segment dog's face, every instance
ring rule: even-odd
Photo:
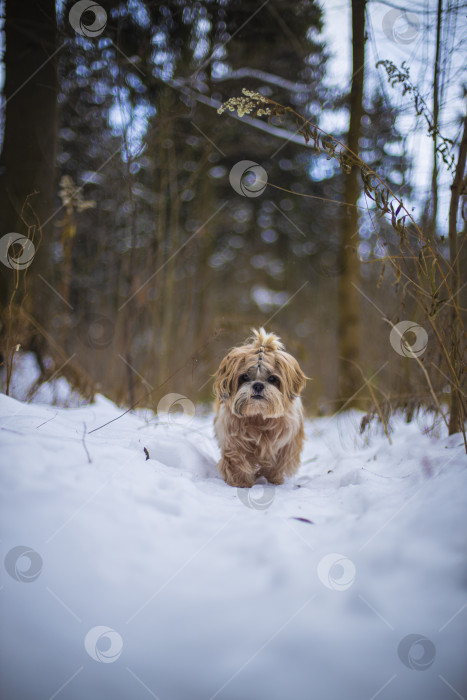
[[[291,355],[285,352],[278,338],[273,334],[267,334],[262,330],[254,332],[254,336],[245,345],[232,349],[221,363],[217,373],[214,387],[218,402],[223,404],[237,417],[244,418],[260,415],[264,418],[278,418],[286,413],[295,397],[299,396],[305,385],[306,379],[297,362]]]

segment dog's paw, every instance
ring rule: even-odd
[[[233,487],[242,488],[249,488],[255,484],[255,475],[234,467],[230,462],[224,459],[221,459],[217,466],[219,473],[227,484]]]
[[[255,483],[254,478],[249,478],[245,476],[236,474],[224,475],[224,479],[228,485],[238,488],[251,488]]]
[[[258,474],[259,477],[263,477],[271,484],[278,485],[282,485],[284,482],[284,476],[283,472],[275,471],[268,469],[261,469]]]
[[[266,477],[268,481],[268,482],[274,485],[280,485],[284,484],[284,476],[282,475],[275,475],[273,478],[272,476]]]

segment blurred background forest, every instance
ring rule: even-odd
[[[465,5],[449,0],[419,2],[406,13],[391,4],[345,0],[329,3],[244,0],[85,2],[3,0],[0,188],[0,237],[15,232],[33,242],[35,257],[21,268],[10,260],[26,260],[28,248],[11,240],[3,244],[0,287],[2,370],[7,385],[22,351],[33,351],[43,380],[63,375],[87,397],[98,391],[124,405],[156,406],[163,395],[174,391],[199,404],[212,400],[212,376],[225,352],[260,325],[279,334],[310,378],[304,400],[309,414],[331,414],[340,407],[356,405],[385,418],[399,406],[411,413],[420,405],[457,415],[450,431],[460,430],[465,411],[465,293],[461,279],[467,258],[461,206],[465,188],[465,76],[462,72]],[[246,87],[291,108],[351,148],[380,177],[416,220],[424,238],[408,229],[409,245],[363,190],[359,168],[348,174],[329,153],[305,141],[294,116],[239,115],[218,107]],[[389,341],[391,325],[407,319],[427,331],[426,349],[416,357],[396,351]],[[267,172],[267,186],[253,197],[254,173],[245,171],[241,194],[232,187],[228,175],[238,161],[252,161]],[[402,73],[404,59],[411,72],[391,85],[385,66],[376,67],[377,60],[392,61]]]

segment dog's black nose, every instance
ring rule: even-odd
[[[263,393],[264,388],[264,384],[261,382],[255,382],[252,387],[255,394],[259,394]]]

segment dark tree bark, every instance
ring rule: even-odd
[[[338,398],[341,406],[348,401],[347,406],[359,405],[358,391],[362,384],[362,376],[358,366],[360,358],[360,302],[358,289],[360,277],[360,268],[358,254],[359,235],[358,230],[359,219],[357,203],[361,190],[358,166],[353,166],[351,172],[345,176],[344,201],[349,205],[342,207],[341,233],[339,254],[338,319],[339,366],[338,375]],[[350,97],[350,120],[347,144],[350,150],[358,155],[363,111],[364,63],[365,57],[365,8],[366,0],[352,0],[352,45],[353,49],[352,78]]]
[[[467,154],[467,116],[464,120],[463,136],[461,141],[455,175],[451,190],[451,199],[449,213],[449,244],[451,271],[450,276],[450,286],[453,299],[459,311],[460,307],[460,264],[457,225],[457,221],[460,197],[465,186],[465,173]],[[449,428],[449,435],[461,431],[461,422],[466,419],[464,413],[461,409],[460,389],[461,379],[461,373],[465,371],[460,354],[459,321],[454,304],[451,310],[451,338],[450,359],[455,371],[459,387],[451,386],[451,394]]]
[[[45,318],[49,291],[38,277],[39,272],[46,278],[49,265],[48,253],[52,221],[48,221],[53,213],[57,103],[58,84],[56,67],[57,35],[55,0],[5,0],[5,35],[6,39],[4,96],[6,103],[4,140],[0,160],[0,237],[12,232],[23,234],[31,239],[36,249],[34,260],[27,271],[29,311],[42,325]],[[0,333],[3,347],[6,333],[5,317],[15,286],[14,303],[24,302],[23,285],[18,285],[18,272],[0,263],[0,309],[4,323]],[[10,338],[10,346],[16,342],[16,338]]]
[[[433,142],[433,158],[432,171],[431,192],[430,215],[428,223],[428,235],[432,240],[436,234],[436,227],[438,208],[438,175],[437,150],[438,146],[437,133],[439,122],[439,84],[440,62],[441,34],[442,12],[442,0],[438,0],[437,21],[436,50],[435,57],[433,87],[433,123],[434,127]]]

